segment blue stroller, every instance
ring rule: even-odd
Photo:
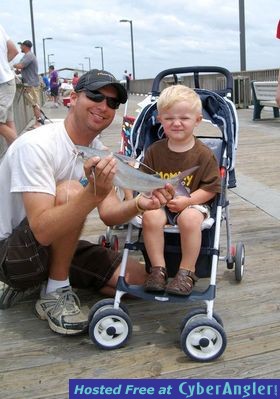
[[[187,356],[194,360],[204,362],[214,360],[223,354],[227,344],[227,340],[222,321],[218,314],[214,311],[214,303],[216,291],[216,277],[219,260],[225,260],[228,269],[233,269],[236,281],[240,282],[243,276],[245,259],[245,249],[242,242],[232,245],[229,217],[229,202],[227,196],[227,189],[236,186],[234,168],[238,137],[238,122],[235,107],[231,100],[232,96],[233,81],[232,76],[228,70],[218,67],[182,67],[162,71],[154,79],[149,103],[143,109],[136,120],[131,131],[130,143],[133,157],[141,161],[148,146],[164,137],[164,133],[160,124],[157,120],[157,101],[164,78],[169,77],[164,83],[171,84],[177,84],[179,75],[193,74],[195,91],[200,95],[203,107],[203,119],[216,127],[219,135],[213,137],[197,136],[202,141],[213,151],[220,165],[221,193],[217,194],[212,206],[210,218],[202,225],[202,243],[199,256],[196,265],[196,275],[201,278],[209,278],[209,286],[203,291],[194,289],[189,296],[182,297],[164,293],[163,294],[148,292],[141,286],[127,284],[124,278],[129,251],[142,251],[148,271],[150,265],[141,234],[141,223],[136,218],[129,223],[122,259],[121,268],[116,291],[115,298],[102,300],[96,303],[89,312],[89,334],[91,339],[98,347],[109,350],[118,348],[126,344],[132,333],[132,324],[126,307],[121,302],[122,296],[127,293],[144,300],[157,301],[161,303],[178,303],[183,304],[195,302],[199,302],[203,304],[187,313],[181,322],[180,339],[182,349]],[[165,258],[169,277],[175,276],[180,262],[180,237],[178,227],[174,226],[170,227],[166,226],[164,230],[165,238]],[[200,88],[200,74],[213,73],[222,74],[224,85],[219,91],[211,91]],[[227,247],[225,256],[220,255],[220,239],[221,225],[224,220],[226,224]],[[138,236],[136,240],[132,240],[134,227],[138,228]]]

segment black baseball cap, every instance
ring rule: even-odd
[[[127,92],[125,88],[110,72],[103,70],[94,69],[87,72],[80,77],[78,82],[74,90],[77,92],[84,91],[94,91],[106,86],[110,85],[116,88],[119,102],[124,104],[127,100]]]
[[[25,45],[27,47],[32,48],[32,42],[30,40],[26,40],[22,42],[18,42],[18,44],[23,45]]]

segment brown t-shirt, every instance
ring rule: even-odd
[[[153,169],[163,179],[171,178],[184,171],[195,166],[200,166],[193,173],[185,178],[183,184],[190,189],[190,192],[193,192],[200,188],[208,191],[217,193],[221,191],[221,184],[218,163],[215,156],[209,147],[202,143],[199,139],[195,138],[195,145],[188,151],[179,153],[172,151],[168,148],[168,139],[166,138],[153,143],[147,150],[143,162],[146,165]],[[147,173],[154,173],[143,165],[139,168]]]

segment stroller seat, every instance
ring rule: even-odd
[[[213,225],[215,221],[214,218],[210,217],[206,218],[205,218],[201,226],[201,231],[205,230],[206,229],[210,229]],[[131,222],[133,226],[139,229],[142,227],[142,217],[141,215],[137,215],[132,219],[130,220],[130,224]],[[179,233],[179,230],[177,225],[170,225],[166,224],[164,228],[164,232],[169,233]]]

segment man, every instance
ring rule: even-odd
[[[44,86],[43,90],[47,97],[48,99],[50,95],[50,83],[48,75],[43,74],[42,77],[42,79]]]
[[[125,71],[124,69],[123,80],[125,83],[126,90],[129,92],[129,90],[130,80],[129,75],[126,69]]]
[[[53,102],[53,106],[56,108],[58,108],[59,104],[58,103],[58,97],[59,85],[58,74],[53,65],[51,65],[50,67],[49,65],[49,69],[50,87],[50,92]]]
[[[156,209],[170,200],[173,194],[173,187],[155,191],[151,198],[142,197],[121,202],[113,189],[112,183],[116,170],[116,161],[111,155],[103,159],[94,156],[84,163],[79,156],[75,145],[90,146],[96,136],[111,124],[119,105],[127,101],[126,89],[107,71],[91,70],[81,77],[75,89],[70,95],[70,109],[64,122],[46,125],[23,135],[14,142],[7,152],[0,166],[0,206],[0,279],[19,290],[34,286],[44,280],[48,280],[35,307],[37,315],[41,318],[48,320],[50,328],[54,331],[63,334],[78,334],[87,328],[87,316],[82,314],[77,296],[72,290],[70,284],[80,287],[92,287],[108,295],[113,293],[119,273],[120,255],[114,251],[86,242],[79,242],[79,237],[87,216],[94,208],[98,208],[101,219],[108,225],[121,224],[138,214],[141,210]],[[142,284],[146,276],[142,266],[134,259],[129,259],[126,278],[130,284]],[[80,182],[86,179],[88,183],[84,188]]]
[[[35,119],[35,124],[31,127],[34,128],[41,126],[41,124],[44,124],[44,119],[42,118],[39,103],[40,105],[40,96],[39,98],[40,90],[40,82],[38,74],[38,64],[37,59],[31,50],[32,46],[32,42],[30,40],[26,40],[19,43],[21,47],[21,51],[24,55],[20,62],[14,65],[17,74],[21,73],[22,77],[23,84],[25,85],[24,92],[25,97],[29,104],[33,107],[33,111]]]
[[[2,26],[0,24],[0,133],[5,139],[8,145],[12,143],[17,137],[16,126],[15,128],[13,109],[13,102],[16,91],[15,77],[14,73],[10,67],[9,62],[14,59],[18,52],[18,51],[15,45],[9,37]]]
[[[72,85],[74,89],[75,89],[75,88],[77,84],[79,79],[78,72],[75,72],[72,79]]]

